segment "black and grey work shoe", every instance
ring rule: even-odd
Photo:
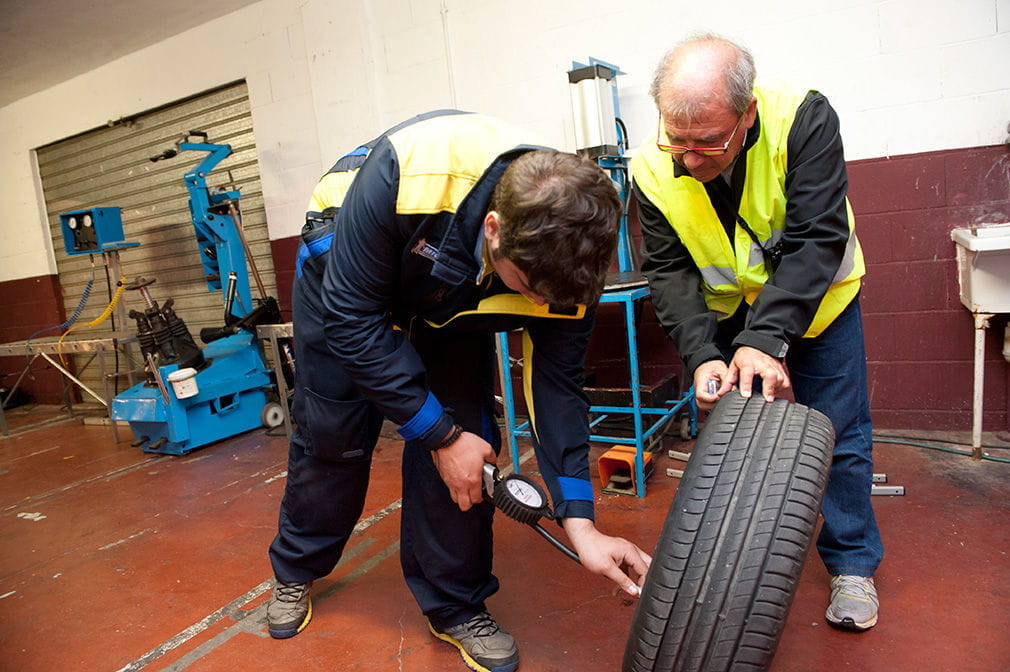
[[[278,639],[290,638],[302,631],[308,625],[312,615],[312,607],[309,593],[312,583],[286,582],[277,579],[267,606],[267,616],[269,633],[271,637]]]
[[[464,661],[469,668],[477,672],[511,672],[517,668],[519,661],[518,650],[514,639],[509,633],[499,626],[487,612],[483,612],[461,624],[447,628],[440,632],[429,621],[429,628],[436,637],[457,647]]]

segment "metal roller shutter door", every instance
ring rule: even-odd
[[[121,271],[130,282],[141,276],[157,281],[149,287],[152,298],[161,305],[173,297],[176,309],[198,341],[200,328],[223,325],[224,300],[220,291],[210,291],[204,278],[183,175],[207,156],[204,152],[188,151],[155,163],[150,158],[173,146],[190,130],[206,131],[210,143],[231,145],[232,153],[208,176],[207,186],[232,185],[241,191],[240,205],[243,227],[267,293],[277,296],[246,84],[239,82],[39,148],[37,158],[60,283],[68,317],[75,309],[89,279],[95,279],[91,297],[77,322],[83,325],[99,316],[109,301],[104,260],[101,254],[69,256],[65,253],[58,213],[94,207],[120,207],[126,240],[142,243],[139,247],[120,250]],[[96,328],[78,327],[69,338],[97,338],[110,336],[114,328],[111,319]],[[93,365],[82,372],[81,379],[94,390],[101,390],[100,372]],[[128,310],[145,308],[139,292],[128,291],[122,296]],[[125,325],[115,325],[117,331],[136,331],[133,319]],[[255,283],[250,275],[253,298],[259,298]],[[113,289],[117,278],[109,278]],[[77,355],[80,366],[85,355]]]

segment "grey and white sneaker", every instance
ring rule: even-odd
[[[877,623],[879,604],[873,578],[850,575],[835,575],[831,581],[832,593],[830,603],[825,615],[829,623],[838,627],[858,631],[865,631]]]
[[[302,631],[308,625],[312,615],[312,607],[309,593],[312,583],[287,582],[276,580],[267,607],[268,628],[270,636],[276,639],[290,638]]]
[[[494,619],[485,611],[463,623],[439,631],[429,621],[429,628],[434,636],[457,647],[467,667],[477,672],[511,672],[518,667],[519,660],[518,651],[514,638],[496,623]]]

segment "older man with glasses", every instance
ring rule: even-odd
[[[686,39],[665,55],[656,71],[651,92],[660,113],[658,133],[636,152],[631,166],[643,237],[643,271],[648,278],[658,318],[678,348],[702,408],[708,408],[735,386],[746,397],[757,391],[769,401],[791,387],[796,400],[828,415],[837,434],[833,462],[822,510],[824,523],[816,545],[832,580],[826,620],[839,627],[862,632],[877,623],[878,603],[873,578],[884,552],[870,499],[873,472],[871,429],[859,293],[864,267],[847,193],[847,177],[837,115],[822,93],[779,86],[755,86],[755,63],[747,49],[713,34]]]

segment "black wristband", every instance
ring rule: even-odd
[[[459,439],[463,432],[463,429],[458,424],[454,424],[451,432],[439,443],[430,450],[438,450],[449,446]]]

